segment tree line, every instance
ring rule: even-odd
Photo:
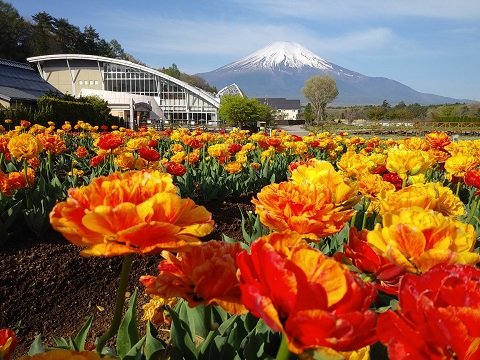
[[[126,52],[116,39],[108,41],[100,37],[99,33],[90,25],[84,27],[82,31],[78,26],[71,24],[64,18],[56,18],[45,12],[40,12],[32,16],[31,20],[24,19],[10,3],[0,0],[0,54],[0,58],[21,62],[25,62],[28,57],[61,53],[68,54],[78,53],[102,56],[126,60],[145,65]]]
[[[412,120],[419,121],[450,122],[480,122],[480,103],[476,102],[465,104],[423,105],[416,103],[407,105],[403,100],[393,106],[385,99],[381,105],[358,106],[342,107],[327,107],[327,105],[337,97],[338,93],[335,80],[329,76],[322,76],[318,75],[308,79],[302,91],[309,102],[303,109],[301,116],[305,119],[307,125],[317,125],[337,119],[343,119],[350,123],[358,119],[365,119],[377,122],[384,121],[408,121]]]
[[[56,54],[85,54],[101,56],[129,61],[137,64],[146,66],[146,64],[125,51],[119,42],[115,39],[108,41],[100,37],[99,33],[90,25],[84,27],[82,31],[78,26],[70,24],[66,18],[56,18],[45,12],[40,12],[32,16],[32,20],[25,20],[10,3],[0,0],[0,58],[20,62],[26,62],[27,57]],[[216,92],[216,88],[211,86],[201,77],[180,72],[175,63],[171,67],[155,69],[189,84],[210,92]]]
[[[378,122],[383,121],[408,121],[412,120],[419,121],[448,122],[480,122],[480,103],[476,102],[465,104],[459,104],[421,105],[417,103],[407,105],[402,101],[395,105],[389,104],[385,99],[381,105],[356,106],[344,107],[333,107],[327,108],[327,115],[330,120],[337,119],[344,119],[350,123],[357,119],[365,119]]]

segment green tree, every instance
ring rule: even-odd
[[[405,108],[393,108],[386,113],[385,116],[388,120],[410,120],[414,118],[414,115],[409,111]]]
[[[118,59],[127,60],[127,55],[124,50],[122,46],[120,44],[116,39],[112,39],[109,43],[113,53],[114,57]]]
[[[386,113],[387,113],[387,108],[382,106],[371,106],[367,107],[365,112],[366,116],[366,118],[371,120],[374,121],[379,121],[379,120],[384,118]]]
[[[162,72],[177,79],[180,79],[181,73],[176,64],[174,63],[167,69],[164,68],[160,70]]]
[[[54,19],[55,34],[56,46],[55,52],[68,54],[77,52],[77,50],[81,37],[81,32],[79,28],[70,24],[67,19],[61,18],[59,19]]]
[[[257,107],[259,121],[265,121],[267,126],[269,126],[273,125],[275,116],[274,114],[274,110],[267,105],[258,103],[258,109]]]
[[[32,16],[34,23],[34,55],[42,55],[51,54],[55,52],[56,42],[54,36],[54,32],[55,28],[54,26],[55,20],[52,16],[45,12],[41,12]]]
[[[32,30],[31,25],[22,18],[14,7],[10,4],[0,0],[0,58],[8,59],[21,62],[24,62],[29,55],[29,40],[32,36],[31,31]]]
[[[415,103],[407,106],[407,110],[411,112],[414,116],[414,118],[421,120],[425,119],[425,118],[427,114],[428,108],[427,106],[423,106],[417,103]]]
[[[306,81],[305,86],[302,90],[303,94],[309,101],[312,107],[315,122],[319,121],[324,122],[326,121],[326,106],[338,96],[338,91],[335,80],[329,76],[322,76],[318,75],[311,78]]]
[[[217,92],[217,91],[216,87],[213,87],[209,85],[206,81],[206,80],[199,76],[195,75],[190,75],[185,73],[181,73],[179,79],[191,85],[209,92],[213,93]]]
[[[100,55],[99,52],[98,45],[100,38],[98,33],[91,25],[85,27],[83,32],[81,36],[81,40],[79,48],[80,52],[84,54],[96,55]]]
[[[305,120],[306,124],[310,124],[313,122],[314,118],[314,116],[311,104],[309,102],[303,109],[303,114],[302,112],[303,117]]]
[[[240,95],[224,95],[221,99],[221,103],[218,111],[221,119],[225,121],[227,125],[234,126],[241,128],[256,126],[256,123],[260,118],[264,110],[260,107],[257,98],[249,99]]]

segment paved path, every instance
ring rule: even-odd
[[[302,125],[286,125],[282,126],[277,126],[274,128],[284,130],[290,134],[299,136],[304,137],[302,136],[307,136],[309,133],[309,131],[305,130]]]

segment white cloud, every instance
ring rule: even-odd
[[[234,0],[238,6],[243,6],[262,13],[272,16],[288,16],[311,19],[318,18],[344,18],[345,20],[357,18],[380,17],[418,16],[431,18],[468,19],[480,18],[480,2],[477,0],[400,0],[344,0],[340,1],[336,0],[299,0],[295,1],[287,0]]]
[[[135,31],[128,34],[124,34],[122,39],[117,39],[125,48],[131,51],[157,53],[174,52],[178,54],[197,54],[245,56],[274,41],[295,41],[315,52],[319,51],[328,53],[349,52],[357,50],[365,50],[383,47],[394,42],[399,43],[403,42],[389,29],[384,27],[369,27],[354,31],[345,31],[345,33],[333,36],[321,35],[321,31],[317,32],[302,25],[286,22],[275,24],[264,22],[255,23],[251,22],[217,21],[211,21],[203,23],[194,20],[178,19],[173,19],[166,17],[144,17],[142,23],[138,23],[138,19],[126,13],[111,18],[122,18],[122,22],[126,28],[135,28]],[[152,23],[162,24],[158,26],[151,26]]]

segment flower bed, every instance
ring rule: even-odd
[[[45,128],[24,122],[0,136],[3,240],[8,241],[9,230],[21,221],[40,239],[50,231],[50,223],[86,256],[122,259],[115,272],[120,279],[110,330],[100,333],[94,346],[86,342],[88,325],[70,342],[57,338],[55,346],[93,352],[124,360],[140,352],[145,358],[228,358],[287,357],[340,359],[369,358],[403,359],[408,354],[419,359],[448,358],[473,359],[479,356],[473,319],[477,310],[478,263],[480,259],[476,245],[478,221],[478,141],[452,142],[446,133],[434,132],[425,136],[394,141],[324,133],[299,138],[278,130],[270,136],[235,130],[226,135],[183,129],[161,132],[145,128],[136,133],[126,129],[94,129],[86,123]],[[252,198],[253,213],[240,212],[243,237],[209,236],[216,220],[207,209],[209,203],[240,197]],[[138,291],[129,294],[129,311],[123,312],[133,255],[162,256],[158,270],[150,269],[139,278]],[[148,321],[141,331],[136,321],[138,292],[150,294],[153,300],[145,309],[153,322],[171,323],[169,344],[158,333],[158,328]],[[7,355],[17,335],[5,332],[2,350]],[[30,351],[45,359],[43,341],[38,337]],[[0,324],[6,328],[16,324]]]

